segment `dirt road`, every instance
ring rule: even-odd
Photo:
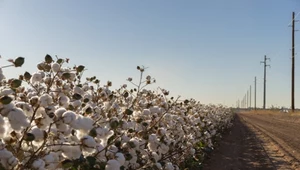
[[[290,170],[300,169],[300,116],[291,116],[285,113],[264,114],[251,113],[239,113],[235,116],[234,125],[229,132],[225,135],[220,144],[205,163],[203,166],[205,170],[243,170],[247,169],[256,170],[260,169],[263,170]]]

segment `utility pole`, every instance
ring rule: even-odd
[[[265,54],[264,59],[265,60],[260,62],[264,64],[264,87],[263,102],[263,109],[266,109],[266,67],[271,65],[267,65],[267,60],[269,60],[270,62],[270,58],[267,58]]]
[[[242,100],[242,107],[243,109],[245,105],[244,101],[244,97]]]
[[[245,93],[244,100],[245,104],[245,108],[247,108],[247,102],[246,95]]]
[[[244,99],[242,99],[241,102],[241,107],[244,108]]]
[[[256,86],[257,80],[256,82],[256,77],[255,75],[254,88],[254,108],[256,111]]]
[[[247,90],[246,96],[247,104],[247,108],[249,108],[249,99],[248,101],[249,97],[249,90]]]
[[[295,92],[295,87],[294,89],[295,81],[295,53],[294,54],[295,47],[294,49],[295,45],[294,46],[295,38],[294,40],[295,36],[295,12],[293,12],[292,15],[292,79],[291,96],[291,108],[293,113],[295,109],[295,100],[294,96]]]
[[[250,105],[249,103],[250,107],[251,110],[251,84],[250,86],[250,91],[249,95],[250,93],[249,99],[250,97]]]

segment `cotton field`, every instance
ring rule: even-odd
[[[188,161],[199,165],[203,159],[206,152],[213,149],[214,139],[219,138],[224,129],[230,127],[233,116],[231,110],[219,105],[203,105],[193,99],[182,99],[178,97],[171,97],[166,89],[160,89],[156,91],[147,90],[147,86],[155,86],[155,79],[145,74],[145,67],[137,67],[137,71],[141,73],[137,83],[134,78],[127,78],[127,84],[122,85],[119,89],[111,89],[112,82],[103,83],[95,76],[87,78],[83,80],[82,76],[85,70],[85,66],[79,65],[72,68],[67,67],[69,59],[53,58],[47,54],[43,63],[37,63],[37,71],[33,73],[21,73],[20,77],[12,79],[5,78],[5,66],[0,69],[0,139],[0,156],[1,164],[0,169],[22,169],[44,170],[67,169],[92,169],[96,170],[141,169],[176,170],[185,168]],[[11,67],[21,67],[26,59],[20,57],[11,61]]]

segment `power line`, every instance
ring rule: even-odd
[[[292,21],[287,25],[290,26],[294,21],[295,23],[295,20],[298,16],[300,13],[299,11],[296,15],[295,17],[295,12],[293,12],[293,16]]]

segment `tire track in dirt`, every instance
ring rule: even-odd
[[[257,136],[260,136],[260,138],[263,142],[261,143],[270,143],[266,146],[269,150],[268,154],[271,158],[273,162],[279,166],[282,161],[277,160],[279,154],[284,160],[290,164],[292,169],[300,169],[300,145],[299,141],[300,137],[300,125],[289,121],[276,118],[271,118],[279,115],[266,115],[260,114],[262,115],[248,114],[240,114],[243,120],[248,124],[253,127],[256,132]],[[287,169],[283,167],[279,169]]]

